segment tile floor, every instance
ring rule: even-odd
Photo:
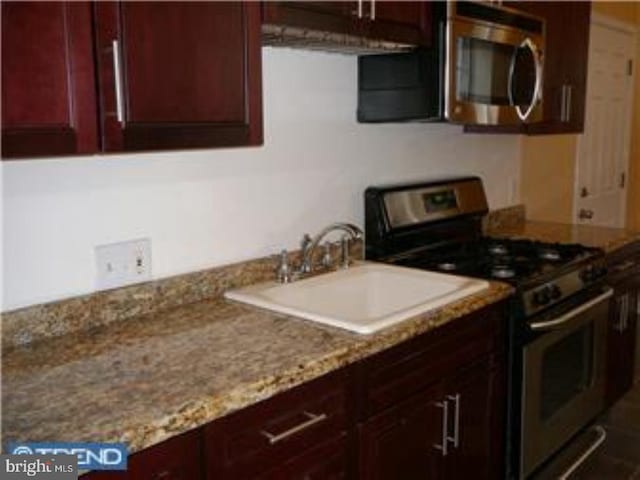
[[[607,431],[607,439],[597,452],[572,476],[571,480],[640,480],[640,379],[636,378],[635,387],[617,403],[604,415],[600,424],[604,426]]]

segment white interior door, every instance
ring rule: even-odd
[[[633,87],[633,61],[635,45],[635,35],[632,29],[598,18],[592,19],[590,35],[585,125],[583,134],[578,137],[577,148],[574,202],[574,219],[578,223],[624,228],[626,211],[628,164],[629,156]]]

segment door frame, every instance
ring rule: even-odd
[[[590,22],[590,29],[594,24],[631,35],[636,50],[640,49],[639,39],[640,27],[628,22],[617,19],[608,15],[592,11]],[[632,71],[631,80],[632,84],[631,105],[629,112],[629,122],[627,140],[624,150],[624,157],[625,165],[623,171],[626,179],[625,188],[625,200],[622,215],[624,223],[623,228],[626,227],[627,219],[627,212],[629,197],[629,178],[631,147],[631,122],[633,118],[633,103],[635,94],[640,94],[640,92],[635,92],[635,84],[636,72],[640,65],[634,65]],[[580,133],[575,143],[574,162],[574,178],[572,218],[571,223],[577,223],[580,196],[579,191],[580,187],[578,173],[580,156],[579,155],[581,143],[583,141],[584,133]],[[589,82],[588,69],[587,70],[587,82]],[[584,100],[588,102],[588,96]],[[590,34],[590,43],[592,37]]]

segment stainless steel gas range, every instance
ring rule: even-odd
[[[574,244],[556,244],[523,240],[492,238],[483,235],[481,225],[488,208],[481,180],[477,176],[453,179],[367,188],[365,195],[366,258],[394,264],[507,282],[517,289],[510,308],[508,347],[509,369],[509,400],[506,471],[509,479],[530,477],[558,452],[602,410],[604,403],[605,336],[611,290],[604,283],[605,271],[602,251]]]

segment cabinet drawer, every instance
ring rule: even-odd
[[[448,375],[479,357],[504,348],[506,340],[503,322],[505,304],[501,303],[450,323],[415,339],[381,353],[358,366],[362,381],[364,407],[362,408],[365,418],[406,398]]]
[[[223,477],[235,478],[254,477],[257,473],[267,471],[283,464],[308,449],[347,430],[348,420],[346,377],[345,372],[337,372],[283,393],[249,408],[217,420],[205,428],[205,453],[208,465],[207,478],[212,479]]]
[[[128,467],[126,471],[117,471],[91,472],[81,477],[82,480],[198,480],[202,478],[201,438],[202,430],[197,429],[175,437],[134,454],[128,460]]]

